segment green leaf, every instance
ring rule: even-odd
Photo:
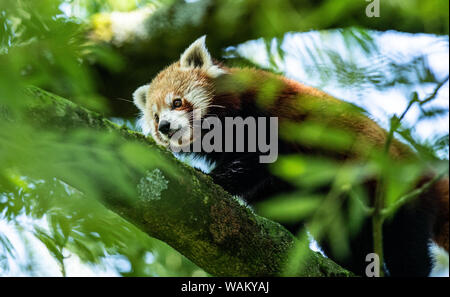
[[[296,194],[281,195],[264,202],[257,204],[256,207],[257,211],[264,216],[280,222],[297,222],[311,216],[316,211],[320,204],[323,197],[319,196],[305,195],[301,193],[294,193]]]

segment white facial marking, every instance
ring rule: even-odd
[[[171,106],[172,104],[172,102],[175,96],[173,93],[168,93],[165,98],[165,100],[164,100],[167,105],[167,106]]]
[[[199,110],[201,115],[202,116],[203,116],[207,113],[207,109],[210,104],[211,98],[211,97],[207,91],[203,88],[199,86],[194,86],[184,95],[187,101],[191,103],[193,107],[194,110]]]
[[[169,122],[170,124],[170,129],[180,129],[187,124],[189,124],[186,111],[173,110],[169,110],[167,109],[163,111],[162,110],[160,117],[160,121],[165,120]]]
[[[139,118],[137,122],[137,126],[141,128],[143,134],[147,136],[150,134],[153,134],[153,126],[150,121],[152,120],[150,119],[148,119],[148,113],[143,113],[143,115]]]

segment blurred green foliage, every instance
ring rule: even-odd
[[[81,261],[90,265],[105,265],[105,259],[112,259],[120,255],[128,265],[113,262],[113,271],[122,275],[133,276],[161,276],[204,275],[203,271],[163,243],[148,236],[117,215],[105,209],[98,201],[106,191],[95,186],[92,176],[104,179],[104,183],[117,185],[116,190],[129,195],[136,190],[128,180],[129,170],[145,171],[155,165],[168,167],[160,156],[154,156],[140,145],[124,142],[119,136],[76,127],[57,130],[36,128],[36,120],[23,107],[36,98],[24,89],[32,84],[62,94],[69,94],[71,100],[88,108],[107,113],[108,104],[95,88],[96,79],[88,61],[93,59],[112,70],[118,70],[124,63],[119,55],[106,47],[95,44],[87,38],[86,33],[89,26],[84,19],[64,16],[59,8],[61,4],[70,4],[69,1],[2,1],[0,5],[0,66],[0,165],[0,210],[3,227],[10,231],[1,234],[1,275],[8,274],[10,263],[23,263],[22,271],[13,271],[25,275],[47,275],[52,267],[39,267],[35,257],[18,252],[8,238],[23,233],[22,242],[30,254],[36,253],[38,258],[44,256],[38,247],[27,245],[28,238],[35,237],[44,245],[59,267],[62,274],[66,275],[65,263],[69,257],[78,257]],[[73,5],[86,9],[88,15],[120,6],[123,1],[93,1],[77,1]],[[84,193],[54,177],[65,177],[84,189]],[[83,175],[83,168],[90,168],[91,176]],[[126,9],[133,9],[135,4]]]
[[[448,35],[448,1],[396,1],[382,2],[380,19],[368,19],[364,13],[366,2],[350,0],[293,1],[283,0],[216,1],[86,0],[1,0],[0,8],[0,219],[22,237],[27,254],[37,253],[27,242],[30,235],[38,239],[54,259],[63,275],[67,274],[66,261],[72,254],[88,265],[105,265],[107,260],[122,257],[128,265],[114,265],[115,272],[125,276],[202,276],[204,272],[167,245],[149,237],[117,215],[107,210],[98,202],[107,191],[118,191],[128,196],[133,190],[127,180],[129,169],[143,172],[157,166],[169,166],[161,156],[156,156],[140,145],[123,141],[118,136],[79,127],[64,127],[60,130],[37,129],[23,107],[35,98],[23,90],[32,84],[63,96],[78,104],[107,116],[114,116],[113,121],[133,127],[137,111],[129,100],[131,91],[148,80],[164,66],[178,58],[181,51],[198,36],[208,33],[208,45],[215,56],[223,58],[229,65],[261,67],[276,73],[285,73],[284,60],[288,52],[281,44],[296,32],[315,30],[321,38],[310,43],[297,57],[299,61],[310,61],[313,66],[305,69],[324,86],[332,82],[356,92],[370,88],[382,90],[392,88],[400,89],[412,101],[414,86],[429,84],[437,87],[442,81],[435,75],[423,56],[414,56],[401,61],[381,53],[375,40],[379,30],[391,29]],[[274,173],[298,186],[298,191],[290,195],[276,197],[257,206],[259,213],[283,223],[307,219],[309,234],[316,238],[329,237],[338,254],[348,254],[348,238],[357,232],[363,218],[367,216],[368,198],[362,183],[365,177],[380,175],[387,182],[385,196],[388,207],[408,192],[423,170],[432,167],[438,171],[448,170],[448,135],[439,135],[433,140],[417,138],[413,126],[402,124],[395,127],[395,134],[417,151],[420,157],[415,163],[395,163],[376,153],[367,164],[354,163],[344,166],[329,158],[283,157],[273,169]],[[295,141],[336,149],[347,146],[352,140],[352,135],[315,124],[286,127]],[[113,28],[114,12],[127,13],[151,7],[143,23],[145,34],[121,42]],[[20,256],[6,233],[0,227],[0,274],[7,273],[11,262],[19,261]],[[238,45],[256,38],[263,45],[257,49],[268,57],[268,63],[263,65],[240,51]],[[420,98],[420,121],[448,114],[448,108],[427,107],[427,98]],[[304,239],[295,251],[287,271],[294,270],[309,238],[305,230],[299,230],[299,238]],[[32,256],[28,255],[29,262],[22,267],[22,273],[32,275],[46,273],[37,269]],[[115,183],[115,189],[99,189],[91,177],[101,178],[107,184]],[[267,85],[263,89],[262,100],[277,92],[277,85]],[[345,49],[333,49],[332,38],[337,35],[344,40]],[[360,59],[343,56],[342,51],[352,56],[356,51],[373,63],[362,65]],[[56,177],[69,176],[78,184],[68,185]],[[80,168],[91,168],[92,176],[84,176]],[[321,189],[330,183],[332,189],[325,194]],[[129,20],[120,27],[126,31]],[[84,193],[78,191],[77,186],[87,189]],[[443,36],[444,43],[448,46],[448,36]]]

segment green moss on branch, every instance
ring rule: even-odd
[[[168,152],[143,135],[119,126],[96,114],[59,97],[32,87],[29,91],[33,98],[28,110],[29,117],[42,127],[68,130],[82,127],[119,134],[130,142],[137,141],[146,144],[148,148],[175,165],[177,173],[172,173],[163,168],[150,169],[144,174],[131,170],[130,182],[135,184],[135,197],[123,197],[123,193],[114,191],[114,185],[99,179],[98,187],[106,189],[101,200],[105,206],[133,223],[149,235],[164,241],[209,273],[218,276],[279,276],[287,263],[289,253],[295,244],[294,236],[280,225],[257,215],[250,209],[242,205],[233,197],[216,184],[206,175],[178,161]],[[351,276],[351,274],[320,254],[308,250],[308,254],[301,263],[301,271],[293,275],[302,276]],[[72,180],[69,175],[60,178],[71,184]],[[85,168],[86,175],[90,175],[89,168]]]

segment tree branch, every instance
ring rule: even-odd
[[[174,175],[162,165],[148,170],[144,177],[142,173],[130,171],[130,183],[137,185],[132,197],[125,197],[123,193],[115,190],[115,185],[99,178],[85,168],[83,173],[93,179],[104,193],[102,202],[105,206],[133,223],[146,233],[167,243],[210,274],[217,276],[275,276],[281,274],[288,260],[288,256],[296,241],[292,234],[278,224],[256,214],[218,186],[206,175],[178,161],[168,152],[140,134],[117,125],[92,112],[64,99],[35,88],[30,88],[33,99],[27,115],[42,127],[49,127],[66,130],[83,127],[119,134],[128,141],[145,143],[149,150],[156,152],[163,160],[172,163],[177,169]],[[295,276],[351,276],[352,274],[318,253],[308,250],[307,256],[302,260],[301,269]],[[71,174],[59,178],[77,187]]]

